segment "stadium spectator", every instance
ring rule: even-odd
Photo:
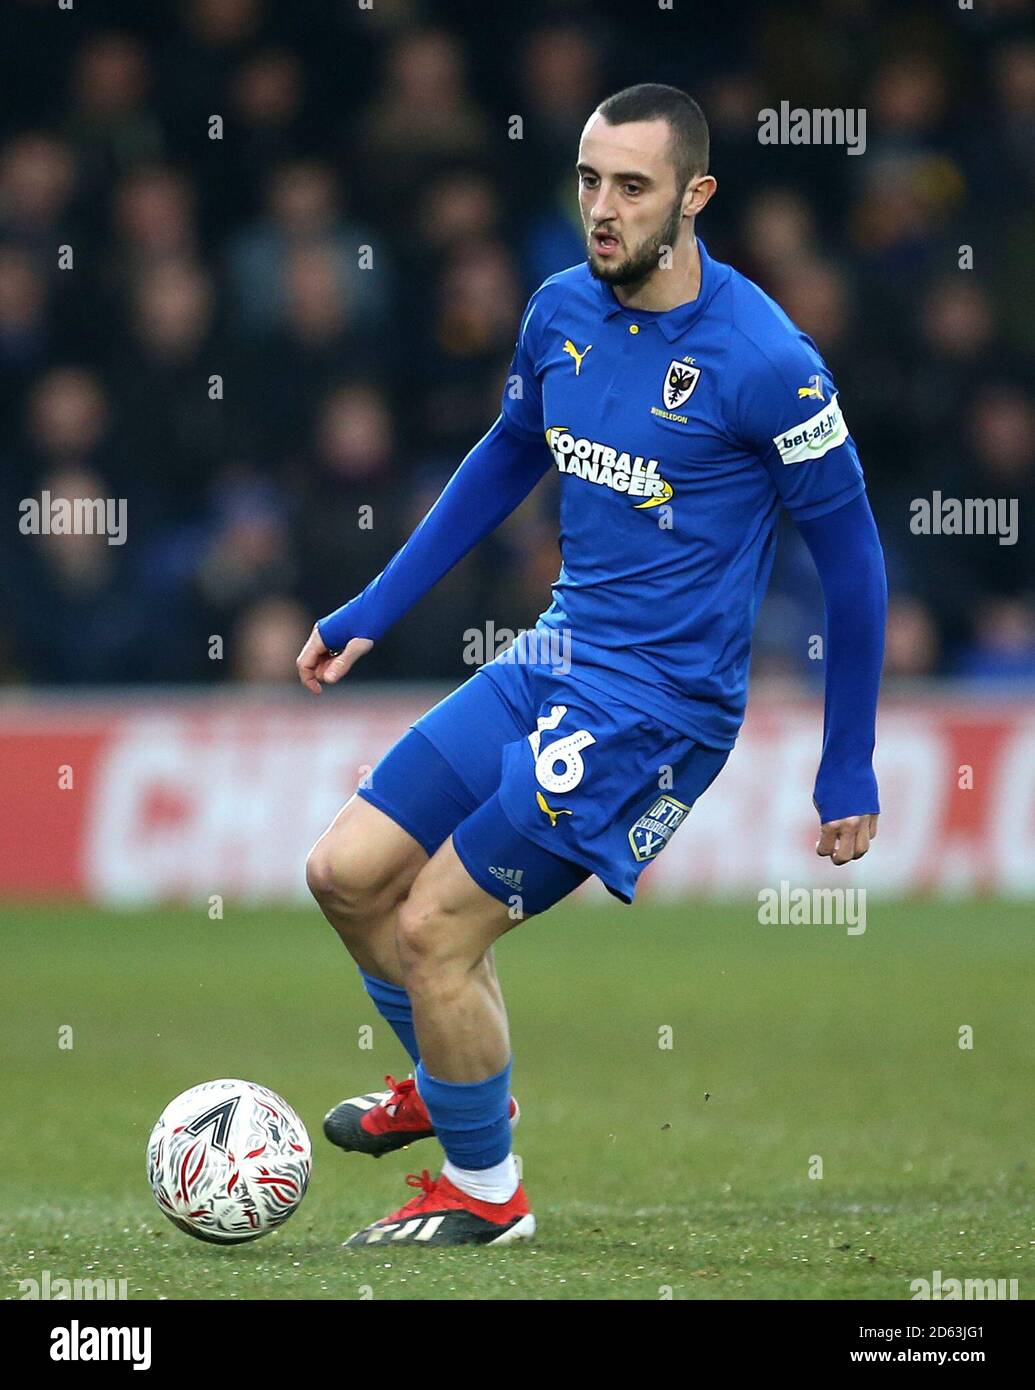
[[[886,678],[917,678],[932,675],[937,668],[939,657],[939,644],[937,624],[930,609],[919,599],[900,594],[889,602],[884,670]]]
[[[975,621],[973,637],[960,651],[952,665],[952,673],[961,677],[988,682],[1034,681],[1035,677],[1035,608],[1033,604],[1011,599],[991,599],[983,603]]]
[[[231,646],[233,678],[247,684],[266,685],[286,684],[290,680],[294,660],[311,627],[310,616],[297,601],[287,597],[271,596],[258,601],[241,615],[234,629]]]
[[[152,85],[152,63],[146,46],[131,34],[111,32],[87,39],[76,57],[72,77],[72,101],[66,124],[66,134],[78,152],[80,171],[88,194],[100,193],[112,179],[143,161],[161,158],[166,143],[160,118],[149,101]]]
[[[48,293],[46,283],[35,267],[33,259],[27,252],[14,245],[0,245],[0,417],[8,437],[16,415],[19,400],[36,372],[45,366],[53,345],[48,313]]]
[[[42,132],[27,132],[12,139],[4,146],[0,162],[0,236],[17,242],[29,250],[42,255],[51,252],[62,231],[67,229],[65,222],[75,188],[75,163],[69,145]],[[48,265],[53,265],[53,259],[48,256]]]
[[[299,160],[280,166],[268,181],[265,214],[234,237],[230,247],[229,264],[234,291],[237,318],[241,331],[251,337],[273,329],[284,313],[288,259],[293,250],[319,246],[333,253],[337,274],[354,305],[357,319],[370,327],[386,319],[390,292],[390,271],[383,245],[374,253],[375,239],[371,231],[345,219],[341,212],[339,183],[332,169],[321,161]],[[369,267],[361,269],[361,256]]]
[[[18,536],[17,560],[5,582],[8,629],[12,632],[16,664],[30,681],[59,684],[114,684],[135,681],[148,674],[148,640],[153,628],[153,614],[136,582],[126,544],[109,544],[109,536],[98,530],[81,529],[71,534],[43,531]],[[41,475],[41,497],[52,504],[106,500],[111,494],[101,478],[87,468],[69,464]]]
[[[310,449],[295,452],[289,478],[296,498],[297,547],[307,562],[305,597],[314,612],[343,585],[362,588],[405,538],[400,529],[401,478],[395,426],[389,405],[383,394],[371,384],[352,383],[335,387],[319,404]]]
[[[397,40],[389,53],[385,85],[356,123],[355,142],[372,209],[384,221],[395,225],[397,237],[414,233],[412,194],[432,175],[451,163],[484,155],[489,147],[489,122],[466,88],[463,57],[459,43],[444,31],[428,29],[410,33]]]

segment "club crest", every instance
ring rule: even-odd
[[[667,369],[663,386],[663,403],[666,410],[674,410],[685,403],[693,393],[701,374],[701,369],[678,360],[672,360]]]
[[[637,820],[628,832],[628,837],[635,858],[639,863],[653,858],[662,850],[689,812],[690,807],[670,796],[663,794],[656,798],[648,811]]]

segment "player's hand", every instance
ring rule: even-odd
[[[312,632],[296,661],[296,667],[301,683],[314,694],[321,694],[322,684],[335,684],[348,672],[358,659],[367,653],[375,645],[371,639],[358,637],[352,638],[341,652],[333,655],[323,642],[318,628],[315,624]]]
[[[878,814],[868,814],[842,818],[821,824],[820,839],[815,847],[817,855],[830,858],[835,865],[842,865],[861,858],[867,853],[871,841],[877,834]]]

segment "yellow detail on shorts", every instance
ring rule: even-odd
[[[572,811],[562,808],[558,810],[553,810],[547,803],[545,798],[541,792],[537,790],[536,795],[537,806],[550,818],[551,827],[555,827],[559,816],[566,814],[571,815]]]

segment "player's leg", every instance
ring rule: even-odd
[[[307,864],[307,880],[324,914],[356,962],[368,996],[405,1049],[413,1066],[420,1060],[410,1000],[403,983],[396,942],[399,910],[416,876],[438,844],[471,809],[473,801],[448,764],[423,736],[411,729],[379,762],[368,785],[347,804],[311,851]],[[324,1119],[324,1136],[343,1150],[379,1156],[433,1135],[433,1127],[413,1081],[386,1075],[386,1087],[350,1096],[333,1106]]]
[[[506,1013],[491,958],[491,945],[520,920],[511,916],[508,907],[473,883],[449,842],[440,849],[417,879],[398,916],[397,945],[405,985],[414,1011],[414,1024],[421,1042],[421,1060],[428,1071],[460,1083],[477,1082],[504,1069],[509,1053]]]
[[[356,794],[344,806],[310,852],[306,866],[307,883],[322,912],[364,974],[401,986],[401,976],[395,940],[397,911],[421,868],[428,862],[429,852],[385,811]]]
[[[350,1245],[503,1243],[532,1236],[536,1227],[516,1170],[507,1115],[511,1069],[507,1021],[491,957],[491,945],[526,916],[545,910],[584,881],[589,870],[556,856],[522,836],[504,816],[496,794],[461,825],[419,873],[399,913],[397,947],[421,1052],[416,1083],[446,1157],[440,1178],[433,1182],[426,1173],[416,1181],[423,1192],[403,1208],[350,1237]]]
[[[378,763],[369,779],[310,852],[307,879],[324,913],[356,961],[367,993],[417,1065],[418,1053],[409,998],[403,984],[396,943],[399,908],[422,865],[498,782],[502,745],[518,735],[514,712],[488,679],[475,677],[424,716]],[[380,1155],[434,1132],[412,1081],[387,1079],[389,1089],[350,1097],[332,1109],[325,1120],[325,1135],[341,1148]],[[511,1121],[517,1122],[517,1105],[511,1100]]]
[[[306,863],[307,882],[322,910],[361,969],[395,986],[402,985],[395,946],[395,916],[418,872],[460,822],[489,797],[499,784],[503,747],[523,734],[520,715],[489,677],[478,673],[426,714],[392,746],[314,846]]]

